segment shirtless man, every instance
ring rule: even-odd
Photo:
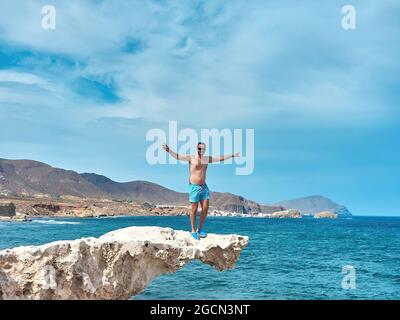
[[[207,235],[202,229],[206,217],[208,212],[210,192],[206,183],[206,174],[208,163],[219,162],[231,158],[240,156],[240,153],[229,155],[224,155],[216,158],[209,156],[205,156],[206,145],[202,142],[199,142],[197,146],[197,154],[193,155],[180,155],[171,150],[168,145],[163,144],[163,149],[176,159],[189,162],[189,200],[191,204],[190,219],[192,231],[191,232],[192,237],[199,241],[201,237],[205,238]],[[196,217],[199,201],[201,206],[201,210],[200,221],[197,230],[195,226],[196,222]]]

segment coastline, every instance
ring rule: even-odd
[[[0,199],[0,204],[13,203],[16,208],[15,216],[5,220],[10,221],[28,221],[33,218],[50,218],[54,217],[63,218],[96,218],[120,216],[189,216],[190,209],[190,205],[174,204],[152,204],[147,202],[99,199],[89,199],[74,197],[66,197],[61,199],[57,199],[38,197],[8,197],[2,196]],[[278,211],[270,213],[259,212],[255,213],[246,213],[231,211],[226,211],[216,208],[211,205],[209,211],[208,216],[223,217],[244,217],[282,219],[288,218],[293,219],[300,219],[310,216],[306,214],[304,216],[299,210],[291,209]],[[326,212],[314,216],[320,218],[336,219],[337,215]]]

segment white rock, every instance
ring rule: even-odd
[[[188,232],[174,230],[170,228],[150,227],[131,227],[110,232],[98,238],[85,238],[69,241],[58,241],[39,246],[28,246],[0,251],[0,299],[127,299],[139,293],[158,275],[175,272],[191,260],[198,259],[207,264],[214,266],[220,271],[233,268],[242,250],[248,243],[248,237],[236,235],[220,235],[210,234],[205,238],[199,241],[192,238]]]

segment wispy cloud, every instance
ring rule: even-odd
[[[7,6],[7,12],[13,13],[1,19],[2,42],[10,46],[17,44],[26,48],[18,62],[20,68],[48,75],[51,81],[64,85],[81,98],[83,104],[92,98],[94,103],[114,104],[106,112],[108,116],[129,117],[151,117],[157,120],[167,120],[174,114],[180,121],[209,123],[210,119],[203,115],[217,110],[226,116],[214,119],[215,126],[227,122],[234,124],[242,122],[258,124],[253,120],[272,121],[282,117],[293,124],[290,114],[297,122],[327,122],[339,125],[369,124],[378,118],[390,117],[390,105],[377,103],[375,96],[381,92],[364,90],[376,80],[377,69],[383,66],[399,69],[392,50],[375,54],[376,45],[368,40],[380,41],[387,49],[390,44],[383,41],[372,23],[376,17],[397,7],[394,2],[388,2],[375,14],[370,10],[376,8],[372,1],[360,2],[358,7],[365,18],[356,32],[347,34],[340,26],[340,3],[335,1],[322,6],[310,1],[295,7],[283,0],[279,5],[264,1],[244,2],[208,1],[116,1],[112,2],[86,1],[81,3],[55,2],[58,14],[57,31],[48,32],[40,28],[40,1],[32,1],[29,6],[22,2]],[[390,38],[398,35],[396,21],[380,21]],[[69,57],[65,60],[53,61],[52,56]]]

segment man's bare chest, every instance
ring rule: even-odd
[[[207,168],[208,164],[201,163],[200,161],[195,161],[190,163],[190,169],[194,171],[203,171],[207,170]]]

